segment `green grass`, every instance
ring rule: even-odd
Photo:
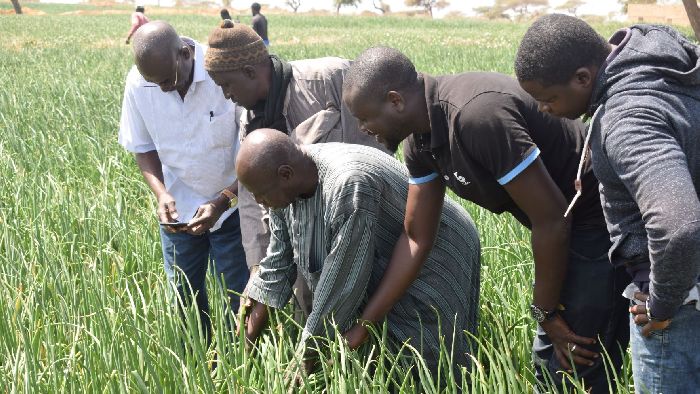
[[[191,312],[186,335],[171,307],[164,274],[153,199],[132,158],[116,142],[124,79],[131,64],[129,48],[122,43],[129,24],[128,15],[64,16],[57,13],[74,10],[76,6],[25,5],[48,12],[46,16],[0,16],[0,186],[0,377],[9,392],[286,392],[285,369],[295,366],[294,349],[300,331],[284,314],[278,316],[253,352],[245,351],[241,339],[227,340],[221,302],[212,302],[216,337],[213,348],[206,349],[196,333],[196,320]],[[397,47],[413,59],[420,70],[435,74],[474,70],[487,70],[511,73],[514,53],[526,25],[462,20],[434,21],[422,19],[351,17],[269,16],[273,51],[289,60],[334,55],[352,58],[368,46],[382,44]],[[477,392],[530,392],[534,380],[530,359],[530,346],[535,327],[526,310],[531,297],[532,261],[528,232],[508,216],[497,217],[470,205],[466,205],[479,227],[483,249],[481,313],[474,373],[464,379]],[[402,363],[396,363],[380,340],[356,353],[347,351],[339,341],[329,343],[321,372],[305,379],[302,392],[384,392],[394,387],[406,392],[437,392],[427,379],[413,380]],[[170,21],[181,34],[203,41],[217,22],[218,16],[149,14]],[[627,368],[617,388],[622,392],[630,391],[630,372]],[[213,375],[207,366],[216,352],[219,366]],[[601,33],[610,34],[618,25],[599,26]],[[222,296],[213,291],[212,300]]]

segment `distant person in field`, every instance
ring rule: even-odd
[[[515,71],[522,87],[538,101],[543,112],[566,118],[590,117],[590,145],[593,168],[601,184],[601,197],[613,245],[609,253],[614,264],[629,271],[634,280],[624,292],[630,300],[630,326],[632,365],[636,393],[698,393],[700,384],[700,219],[700,48],[672,28],[664,26],[637,25],[619,30],[607,41],[584,21],[566,15],[549,15],[539,19],[529,28],[522,41],[516,57]],[[584,184],[584,190],[595,186]]]
[[[226,20],[227,19],[231,20],[232,19],[228,9],[224,8],[223,7],[220,11],[220,15],[222,20]]]
[[[261,38],[250,27],[230,21],[222,22],[221,27],[214,30],[209,37],[209,50],[205,59],[205,67],[211,77],[223,90],[225,96],[245,108],[248,112],[241,120],[241,131],[242,139],[259,128],[272,128],[283,131],[299,143],[310,144],[320,142],[346,142],[384,148],[375,139],[360,132],[357,122],[342,102],[342,86],[344,76],[351,63],[347,60],[331,57],[287,62],[269,53]],[[258,206],[250,193],[241,186],[240,195],[241,227],[247,260],[250,266],[257,266],[266,253],[270,235],[266,222],[265,210]],[[311,304],[310,295],[300,277],[296,295],[302,309],[308,313]]]
[[[391,257],[395,242],[402,233],[403,214],[406,202],[408,173],[400,162],[379,150],[358,145],[327,143],[299,146],[284,132],[262,128],[243,140],[236,166],[240,180],[263,205],[270,208],[271,241],[265,258],[261,262],[259,275],[253,278],[249,287],[246,334],[251,341],[257,338],[267,319],[267,307],[283,308],[292,295],[292,283],[299,272],[313,292],[313,305],[303,330],[301,346],[307,346],[311,336],[333,336],[332,321],[342,330],[348,330],[356,321],[367,296],[374,292]],[[438,215],[435,245],[418,277],[387,316],[389,336],[398,347],[407,340],[419,351],[432,371],[437,372],[440,355],[440,338],[449,352],[453,352],[454,369],[468,364],[469,342],[464,332],[476,334],[479,290],[480,246],[477,231],[467,211],[445,197],[443,211]]]
[[[382,283],[364,310],[362,318],[369,321],[381,320],[419,273],[435,239],[444,193],[448,187],[460,196],[498,214],[508,212],[531,231],[535,278],[530,310],[539,327],[532,347],[538,378],[545,382],[548,376],[561,386],[561,370],[574,370],[595,393],[607,391],[608,383],[602,355],[603,349],[609,353],[616,372],[620,372],[628,337],[626,302],[620,293],[630,281],[624,270],[611,267],[606,253],[610,244],[596,188],[597,182],[587,161],[579,165],[585,134],[584,124],[577,120],[561,119],[539,112],[537,103],[511,77],[496,73],[476,72],[434,77],[418,72],[406,56],[393,48],[379,47],[365,50],[348,70],[343,91],[345,103],[359,120],[361,128],[385,143],[389,149],[396,150],[402,141],[405,161],[410,173],[405,225]],[[567,203],[575,194],[574,181],[579,171],[585,187],[578,203],[565,219]],[[366,339],[367,332],[360,324],[346,334],[352,347]]]
[[[204,70],[205,47],[189,38],[179,36],[172,26],[162,21],[154,21],[139,29],[134,37],[133,50],[135,63],[126,79],[118,142],[134,154],[142,175],[157,199],[157,217],[162,224],[160,233],[167,278],[176,284],[181,299],[189,304],[190,294],[195,294],[205,332],[210,333],[209,305],[205,285],[205,275],[210,264],[215,270],[217,278],[223,279],[230,296],[229,305],[234,312],[238,309],[239,299],[233,292],[242,293],[249,275],[241,240],[239,215],[236,204],[238,185],[235,173],[235,157],[239,146],[238,131],[240,109],[226,98]],[[185,223],[184,227],[174,227],[166,223],[179,222]],[[184,279],[175,274],[181,270]]]
[[[262,38],[265,46],[269,46],[270,42],[268,36],[268,23],[266,17],[260,13],[261,9],[261,5],[256,2],[251,5],[252,16],[253,14],[252,23],[252,27],[255,32]]]
[[[150,21],[145,15],[145,8],[142,6],[137,6],[131,16],[131,27],[127,35],[125,43],[128,45],[132,37],[139,28]]]

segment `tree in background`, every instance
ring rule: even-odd
[[[473,9],[476,13],[490,19],[509,18],[509,13],[515,16],[515,19],[519,20],[528,17],[533,16],[534,13],[549,5],[548,0],[496,0],[493,6],[478,7]]]
[[[700,8],[696,0],[682,0],[683,4],[692,27],[695,35],[696,39],[700,41]]]
[[[515,18],[518,20],[524,19],[530,16],[535,10],[532,8],[547,7],[549,4],[548,0],[496,0],[496,5],[502,8],[504,12],[511,11],[515,14]]]
[[[302,3],[302,0],[286,0],[285,2],[289,7],[293,9],[294,13],[297,13],[298,7],[299,9]]]
[[[414,6],[423,8],[427,11],[431,18],[433,17],[433,10],[435,10],[447,7],[449,4],[449,0],[405,0],[405,4],[408,6]]]
[[[342,6],[356,6],[362,1],[360,0],[334,0],[334,4],[336,8],[336,14],[339,14],[339,11]]]
[[[382,0],[372,0],[373,6],[376,9],[380,11],[383,15],[388,13],[390,12],[390,8],[388,4],[384,3],[384,1]]]
[[[19,2],[19,0],[11,0],[14,10],[16,14],[22,14],[22,11],[21,6]]]
[[[577,16],[577,9],[581,7],[584,3],[584,1],[582,0],[567,0],[565,3],[555,8],[558,10],[563,11],[564,11],[574,16]]]

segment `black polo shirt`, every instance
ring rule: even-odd
[[[524,91],[512,77],[496,73],[464,73],[463,74],[435,77],[424,75],[425,93],[432,133],[410,135],[404,143],[404,156],[410,175],[410,182],[415,184],[424,183],[439,177],[459,196],[496,213],[509,212],[524,224],[529,225],[529,219],[511,198],[503,187],[539,157],[569,203],[575,193],[574,184],[586,131],[582,121],[557,118],[540,112],[536,101]],[[598,191],[598,185],[588,159],[582,173],[583,194],[573,208],[573,226],[605,226]]]

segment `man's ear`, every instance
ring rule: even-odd
[[[403,112],[404,108],[405,108],[405,101],[403,97],[399,92],[395,91],[389,91],[386,95],[386,99],[392,106],[397,112]]]
[[[588,89],[593,85],[595,76],[597,72],[588,67],[581,67],[576,70],[574,74],[573,81],[576,85],[580,86],[580,87]]]
[[[179,52],[183,59],[188,60],[192,55],[190,48],[186,45],[184,45],[180,48]]]
[[[246,77],[250,79],[256,79],[257,71],[255,67],[250,65],[245,65],[241,70]]]
[[[277,172],[278,177],[286,181],[289,181],[293,178],[294,174],[294,168],[289,165],[285,164],[278,167]]]

